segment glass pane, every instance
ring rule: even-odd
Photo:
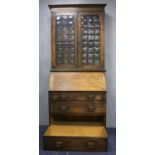
[[[75,35],[74,27],[75,21],[75,17],[71,15],[57,15],[56,18],[56,63],[59,64],[75,64],[75,39],[74,35]]]
[[[79,48],[81,48],[80,53],[81,51],[81,63],[84,65],[99,65],[100,63],[100,25],[99,16],[97,15],[82,15],[81,18],[81,44],[80,42],[81,47]]]
[[[74,64],[75,60],[75,54],[71,53],[69,55],[69,62],[70,64]]]

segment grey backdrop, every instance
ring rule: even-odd
[[[48,85],[50,65],[50,16],[50,12],[48,8],[48,4],[73,4],[100,3],[106,3],[107,5],[105,9],[105,42],[106,62],[107,78],[107,126],[110,127],[116,127],[116,81],[115,83],[116,77],[115,70],[116,62],[116,4],[115,0],[40,0],[39,11],[39,53],[39,65],[40,69],[39,76],[39,122],[40,125],[48,125]]]

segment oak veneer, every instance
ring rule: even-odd
[[[62,72],[55,72],[51,74],[49,86],[49,91],[106,91],[106,84],[105,73],[101,72],[68,72],[70,73]]]

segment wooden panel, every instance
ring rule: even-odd
[[[44,149],[49,150],[58,150],[79,151],[107,151],[107,134],[104,127],[100,126],[93,126],[75,125],[77,126],[69,125],[53,125],[48,128],[44,135]]]
[[[106,91],[106,85],[105,74],[101,72],[67,72],[55,72],[51,74],[49,85],[49,91]]]

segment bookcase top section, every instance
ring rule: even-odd
[[[49,86],[49,91],[106,91],[106,84],[105,73],[103,72],[52,72],[50,77]]]

